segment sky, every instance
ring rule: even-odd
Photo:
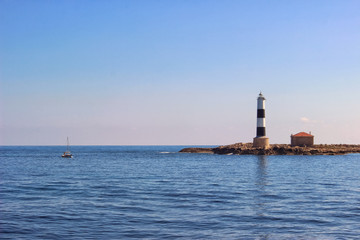
[[[260,90],[266,98],[266,117],[267,135],[272,143],[289,143],[291,134],[303,131],[313,133],[316,144],[345,143],[360,144],[360,0],[297,1],[273,0],[222,0],[163,0],[79,1],[1,0],[0,5],[0,145],[64,145],[69,135],[71,145],[220,145],[252,141],[256,134],[256,100]]]

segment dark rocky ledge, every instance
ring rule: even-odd
[[[272,144],[268,149],[254,148],[252,147],[252,143],[236,143],[236,144],[221,146],[213,148],[184,148],[179,152],[188,153],[201,153],[218,154],[233,155],[231,154],[240,155],[342,155],[352,153],[360,153],[360,145],[337,144],[325,145],[327,144],[316,145],[309,147],[292,147],[287,144]]]

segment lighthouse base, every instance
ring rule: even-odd
[[[253,140],[253,147],[256,148],[263,148],[265,149],[270,147],[269,140],[269,138],[267,137],[255,137]]]

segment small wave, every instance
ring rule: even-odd
[[[162,154],[170,154],[174,152],[172,152],[159,152]]]

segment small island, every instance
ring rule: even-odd
[[[266,148],[257,147],[253,147],[253,143],[235,143],[237,144],[226,145],[213,148],[184,148],[179,152],[188,153],[206,153],[210,154],[237,155],[341,155],[353,153],[360,153],[360,145],[338,144],[322,144],[310,146],[311,147],[292,146],[289,144],[270,144],[270,146]]]
[[[253,140],[253,143],[238,143],[211,148],[184,148],[179,152],[188,153],[207,153],[211,154],[236,155],[341,155],[353,153],[360,153],[360,145],[340,144],[314,144],[314,137],[311,133],[301,132],[295,134],[291,134],[291,144],[269,144],[269,139],[266,135],[265,118],[265,98],[261,92],[260,93],[257,99],[257,121],[256,136]]]

